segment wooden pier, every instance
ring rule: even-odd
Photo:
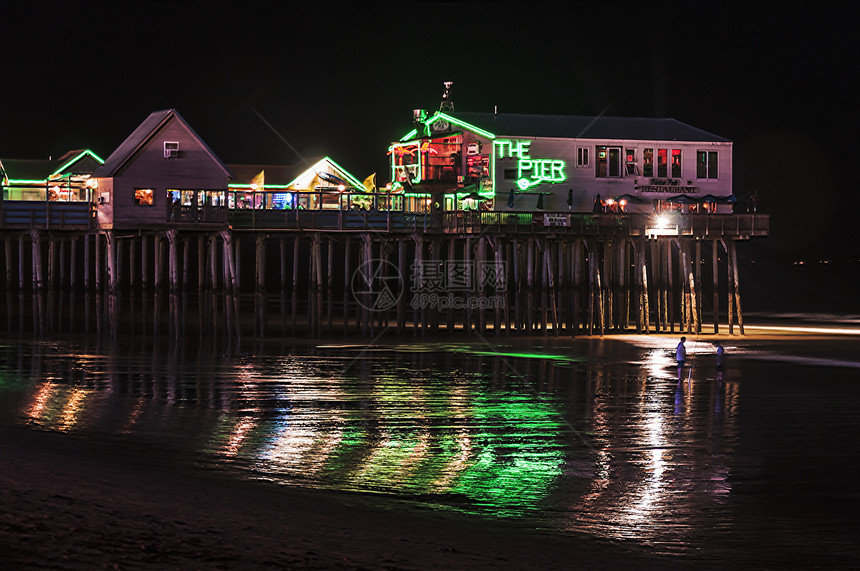
[[[369,337],[386,328],[405,334],[465,333],[479,335],[602,335],[614,333],[717,333],[726,322],[730,333],[744,333],[736,241],[768,235],[768,215],[751,214],[677,215],[673,235],[650,235],[648,215],[453,211],[432,213],[275,210],[227,210],[227,224],[188,223],[180,220],[155,227],[97,229],[91,203],[46,204],[5,202],[1,215],[5,292],[88,291],[108,293],[167,291],[173,294],[197,291],[278,296],[286,302],[292,331],[316,336],[357,333]]]

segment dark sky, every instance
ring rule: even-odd
[[[157,2],[110,9],[85,5],[4,6],[2,39],[0,157],[33,158],[55,156],[74,148],[90,148],[104,158],[153,110],[176,108],[225,163],[298,163],[302,156],[327,154],[361,179],[375,170],[386,181],[387,145],[409,129],[413,108],[438,109],[443,81],[453,81],[456,110],[585,115],[671,117],[734,140],[735,194],[758,191],[761,210],[772,213],[772,235],[767,247],[788,252],[827,247],[857,253],[852,227],[843,214],[860,210],[852,174],[860,152],[857,105],[858,10],[853,2],[780,2],[700,5],[691,3],[476,3],[324,4],[295,7]],[[254,109],[279,131],[277,136],[255,115]]]

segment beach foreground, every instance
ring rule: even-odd
[[[208,569],[305,568],[468,569],[527,568],[649,568],[681,565],[670,560],[627,550],[621,546],[578,537],[553,537],[462,516],[410,509],[375,509],[365,498],[291,489],[261,482],[238,481],[189,466],[181,467],[155,453],[152,458],[138,448],[133,451],[68,435],[28,430],[22,427],[3,427],[0,440],[0,558],[9,569],[158,568]]]

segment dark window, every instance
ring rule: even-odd
[[[589,148],[577,148],[577,166],[589,166]]]
[[[697,151],[697,178],[702,179],[718,179],[718,153],[715,151]]]
[[[517,169],[504,169],[504,179],[507,180],[516,180],[517,178]]]

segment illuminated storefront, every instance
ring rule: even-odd
[[[91,173],[105,161],[89,150],[69,151],[57,160],[16,160],[4,159],[0,160],[0,185],[2,185],[2,200],[27,201],[75,202],[91,202],[93,185],[90,180]]]
[[[415,110],[412,130],[389,147],[392,183],[408,197],[425,198],[428,205],[448,210],[522,211],[628,213],[674,210],[695,213],[730,213],[732,200],[732,141],[672,119],[528,115],[520,114],[428,112]]]

